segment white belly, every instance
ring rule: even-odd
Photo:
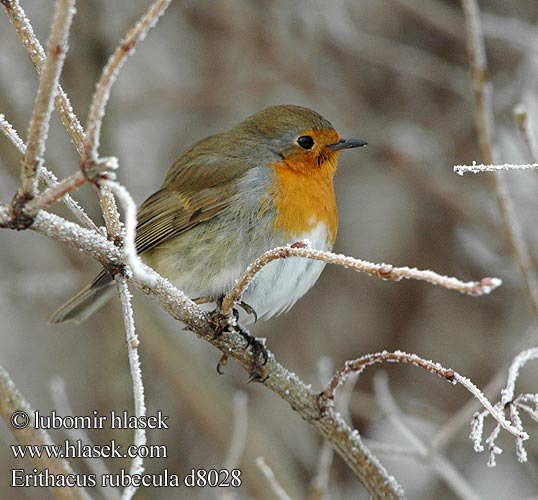
[[[290,257],[271,262],[258,273],[243,296],[243,301],[254,309],[259,317],[269,317],[280,314],[286,311],[314,285],[326,264],[320,261],[296,257]],[[302,235],[287,243],[292,243],[306,239],[310,240],[314,249],[321,250],[329,250],[328,237],[325,225],[321,224],[309,232]],[[242,316],[241,320],[246,322],[250,319]]]

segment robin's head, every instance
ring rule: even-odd
[[[244,132],[241,136],[250,138],[248,146],[254,156],[267,159],[269,152],[274,162],[293,170],[306,173],[320,168],[326,170],[330,173],[334,173],[338,153],[347,149],[365,146],[367,142],[356,139],[342,139],[331,123],[319,114],[311,110],[300,106],[288,105],[280,105],[266,108],[252,115],[236,127]]]

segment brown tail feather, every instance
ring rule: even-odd
[[[97,310],[109,301],[111,297],[115,294],[114,282],[112,278],[106,271],[102,271],[95,279],[56,311],[49,320],[49,324],[57,324],[67,322],[82,323]]]

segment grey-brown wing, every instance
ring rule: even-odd
[[[136,243],[138,253],[149,250],[203,222],[212,218],[228,206],[237,189],[238,181],[243,174],[257,165],[254,160],[249,159],[249,153],[238,155],[236,150],[240,145],[233,142],[226,132],[205,138],[192,146],[172,164],[166,176],[164,186],[145,201],[139,209]],[[234,148],[229,147],[231,141]]]
[[[211,219],[222,210],[227,207],[233,194],[229,188],[214,187],[194,193],[187,193],[163,188],[155,193],[143,203],[138,212],[138,221],[136,239],[137,253],[143,253],[207,220]]]

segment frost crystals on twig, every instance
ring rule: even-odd
[[[510,367],[506,386],[501,392],[501,400],[494,407],[495,411],[504,415],[505,411],[509,411],[510,419],[521,435],[516,437],[516,456],[520,462],[526,462],[528,457],[522,441],[527,440],[527,435],[524,431],[520,414],[521,410],[538,423],[538,394],[521,394],[514,398],[515,383],[523,366],[529,361],[538,359],[538,348],[534,347],[521,352],[515,357]],[[485,451],[482,443],[484,428],[484,420],[491,413],[487,409],[475,414],[472,420],[470,438],[474,444],[474,451],[479,452]],[[503,452],[495,443],[501,427],[498,423],[485,441],[489,452],[488,465],[493,468],[496,464],[495,456]]]
[[[471,165],[458,165],[454,166],[454,170],[458,175],[462,176],[466,173],[476,173],[515,170],[534,170],[538,169],[538,163],[528,164],[504,164],[500,165],[488,164],[477,164],[474,160]]]
[[[135,330],[134,320],[130,294],[125,277],[118,274],[115,277],[121,301],[129,359],[130,370],[133,383],[134,402],[135,414],[138,420],[146,415],[146,411],[143,382],[138,351],[139,340]],[[146,445],[147,440],[145,428],[137,427],[134,434],[134,446],[138,449]],[[129,471],[129,475],[142,474],[144,470],[143,463],[143,458],[138,454],[133,460]],[[122,500],[130,500],[134,495],[138,487],[131,485],[125,488],[122,496]]]
[[[410,364],[428,371],[454,384],[461,383],[484,407],[483,417],[478,418],[478,425],[483,425],[484,415],[490,414],[498,423],[499,431],[501,427],[513,435],[519,448],[524,440],[528,439],[528,435],[520,426],[517,419],[507,420],[504,415],[501,402],[493,406],[483,394],[470,380],[451,369],[445,368],[441,365],[412,354],[399,351],[389,352],[384,351],[366,355],[354,360],[348,361],[343,366],[333,377],[324,391],[318,397],[318,403],[322,413],[331,405],[337,388],[343,383],[349,374],[354,373],[361,374],[367,366],[386,361]],[[475,443],[475,451],[477,448],[477,437],[478,431],[473,430],[472,437]]]
[[[297,242],[287,246],[277,247],[268,251],[249,265],[247,269],[231,290],[226,294],[222,302],[221,311],[223,315],[228,316],[234,304],[240,302],[244,293],[254,278],[266,265],[275,260],[293,257],[301,257],[325,262],[331,264],[335,264],[387,280],[394,281],[405,279],[416,279],[474,296],[489,294],[502,284],[502,280],[495,277],[487,277],[475,282],[464,282],[456,278],[440,275],[432,271],[406,267],[395,267],[389,264],[378,264],[326,251],[322,251],[310,248],[309,242]]]
[[[40,80],[35,104],[33,110],[28,134],[26,151],[22,162],[20,182],[16,199],[29,200],[37,195],[37,177],[42,165],[51,114],[53,107],[53,101],[67,50],[67,40],[69,29],[74,12],[74,0],[57,0],[56,7],[47,50],[47,56]]]
[[[125,222],[123,240],[123,250],[126,261],[134,275],[144,280],[151,286],[154,281],[153,276],[148,273],[143,266],[137,254],[135,242],[137,221],[137,209],[134,201],[125,187],[115,181],[103,180],[100,184],[104,187],[109,189],[120,201],[125,213]]]

